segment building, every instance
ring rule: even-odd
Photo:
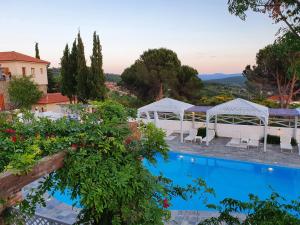
[[[0,110],[9,109],[10,107],[8,93],[7,91],[9,82],[13,76],[14,77],[31,76],[33,80],[38,86],[41,91],[45,94],[47,94],[47,87],[48,83],[47,74],[47,67],[50,63],[44,60],[39,59],[26,55],[13,51],[9,52],[0,52]]]
[[[57,112],[61,112],[61,108],[60,105],[64,105],[69,104],[69,100],[68,97],[64,96],[60,93],[48,93],[40,99],[36,105],[33,107],[36,108],[42,112],[48,111]]]

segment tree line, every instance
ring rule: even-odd
[[[103,65],[102,54],[102,47],[100,43],[99,35],[94,31],[93,38],[93,51],[90,57],[91,63],[91,67],[87,67],[84,50],[84,45],[79,31],[77,37],[73,42],[72,47],[73,48],[69,48],[68,44],[66,44],[61,61],[61,90],[62,94],[68,97],[71,103],[76,101],[76,99],[81,102],[86,103],[90,100],[103,100],[106,95],[105,79],[103,70],[102,65]]]

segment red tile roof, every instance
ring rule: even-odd
[[[40,99],[37,104],[45,104],[58,103],[69,102],[69,101],[68,97],[64,96],[60,93],[49,93],[47,94]]]
[[[49,64],[51,63],[40,59],[39,59],[26,55],[13,51],[9,52],[0,52],[0,62],[3,61],[18,61],[31,62],[38,63]]]
[[[272,95],[274,96],[270,96],[266,99],[273,101],[280,101],[280,96],[278,95]],[[287,100],[289,96],[287,95],[283,95],[283,99],[286,100]]]

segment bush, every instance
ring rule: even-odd
[[[267,144],[272,144],[279,145],[280,143],[280,136],[272,135],[267,135]],[[291,140],[291,144],[292,146],[296,146],[297,145],[297,141],[293,138]],[[262,141],[263,143],[264,139],[263,137],[261,141]]]
[[[198,131],[197,136],[205,137],[206,135],[206,128],[205,127],[203,128],[199,128]]]

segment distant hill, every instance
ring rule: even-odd
[[[227,85],[232,86],[244,86],[245,84],[246,78],[242,76],[233,76],[231,77],[219,79],[204,80],[204,83],[211,83]]]
[[[242,77],[242,74],[241,73],[229,74],[220,73],[217,73],[213,74],[199,74],[198,76],[201,80],[205,81],[208,80],[212,80],[221,79],[233,77]]]
[[[118,74],[106,73],[105,75],[106,81],[111,82],[119,83],[117,82],[121,81],[121,76]]]

